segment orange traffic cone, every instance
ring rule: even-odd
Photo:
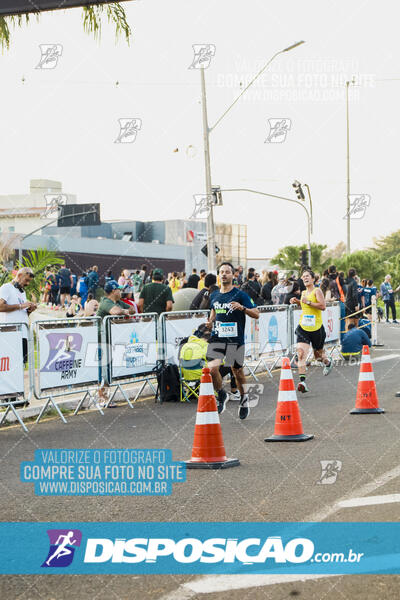
[[[285,357],[282,360],[281,374],[278,397],[274,435],[265,439],[266,442],[289,441],[301,442],[312,439],[315,436],[304,434],[301,419],[289,358]]]
[[[355,407],[349,414],[365,414],[384,413],[384,409],[379,408],[379,404],[373,370],[368,346],[364,344],[362,351],[362,355],[360,367],[359,379],[357,388],[356,403]]]
[[[217,469],[237,466],[240,464],[238,459],[234,458],[228,459],[226,456],[221,427],[217,407],[212,380],[209,368],[205,367],[202,372],[196,419],[192,456],[189,461],[185,461],[187,468],[198,469]]]

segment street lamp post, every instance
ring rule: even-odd
[[[270,60],[266,64],[255,76],[234,101],[225,111],[215,123],[212,127],[208,127],[207,105],[205,79],[203,66],[200,70],[201,78],[202,100],[203,132],[204,147],[205,169],[206,191],[209,210],[207,220],[207,240],[208,262],[208,272],[215,271],[216,267],[215,244],[215,232],[212,196],[210,150],[209,135],[249,88],[267,68],[276,57],[281,54],[289,51],[306,42],[299,41],[284,49],[274,54]]]
[[[347,204],[346,202],[347,210],[346,214],[347,222],[347,234],[346,253],[350,254],[351,250],[350,235],[351,237],[350,224],[350,151],[349,128],[349,88],[350,84],[355,84],[355,78],[353,77],[351,81],[346,81],[346,121],[347,143]]]
[[[312,213],[311,196],[310,199],[310,207],[311,213],[307,208],[304,202],[297,200],[267,193],[255,190],[244,188],[237,188],[233,189],[224,189],[220,192],[243,192],[252,193],[269,197],[287,201],[298,204],[305,210],[307,217],[307,245],[309,260],[309,266],[311,266],[311,244],[312,222]]]

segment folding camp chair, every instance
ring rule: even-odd
[[[180,359],[179,362],[180,390],[180,402],[190,402],[194,397],[197,401],[199,396],[200,390],[200,378],[192,379],[188,379],[184,377],[183,370],[188,371],[200,371],[200,377],[201,375],[201,369],[206,365],[206,361],[203,360],[199,361],[195,368],[192,365],[189,369],[184,363],[191,362]]]

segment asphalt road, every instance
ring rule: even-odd
[[[312,392],[299,398],[304,431],[315,435],[314,440],[299,444],[266,444],[263,439],[273,432],[279,376],[277,371],[272,379],[263,376],[264,391],[258,404],[244,423],[237,419],[237,403],[229,402],[221,420],[227,456],[240,458],[241,467],[220,471],[188,471],[187,483],[176,484],[170,497],[74,497],[36,497],[32,485],[19,482],[19,465],[22,460],[32,460],[36,448],[171,448],[175,460],[184,460],[191,457],[196,404],[155,404],[153,400],[139,403],[132,409],[125,406],[107,411],[104,417],[94,412],[71,417],[67,426],[56,420],[46,421],[31,427],[28,435],[16,427],[0,431],[1,480],[0,493],[3,521],[297,521],[317,520],[338,521],[399,521],[400,504],[395,502],[343,508],[339,503],[345,499],[398,493],[400,470],[400,400],[393,395],[400,387],[400,331],[393,325],[381,324],[379,331],[384,347],[373,350],[374,368],[380,403],[387,411],[382,415],[350,416],[349,411],[354,406],[358,375],[358,366],[337,366],[328,377],[323,377],[321,368],[311,367],[307,378]],[[276,581],[273,576],[106,576],[31,576],[1,576],[0,581],[1,598],[41,600],[131,598],[181,600],[189,598],[224,600],[269,598],[276,600],[298,595],[312,599],[394,598],[398,596],[399,576],[342,576],[315,578],[305,581]],[[321,461],[336,461],[342,465],[336,481],[333,485],[320,485]]]

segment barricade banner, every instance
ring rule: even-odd
[[[138,315],[128,319],[128,323],[126,318],[106,317],[108,324],[111,368],[111,379],[122,378],[129,378],[150,373],[155,367],[157,363],[157,316],[155,313]]]
[[[328,303],[326,309],[322,314],[323,322],[326,333],[326,342],[333,342],[339,340],[340,336],[340,307],[339,303]]]
[[[289,312],[287,306],[281,307],[266,307],[259,307],[260,312],[259,323],[259,355],[267,353],[282,352],[288,349],[290,342],[288,333],[289,329]]]
[[[38,352],[39,374],[39,389],[43,391],[62,387],[94,384],[99,382],[99,366],[90,361],[85,361],[86,357],[93,353],[93,348],[99,345],[99,318],[89,318],[85,319],[71,319],[63,321],[36,321],[34,327]]]
[[[25,324],[0,324],[1,341],[0,352],[0,396],[13,396],[24,393],[24,375],[23,352],[23,328],[27,329]]]
[[[161,314],[161,326],[164,349],[164,357],[167,362],[178,364],[178,352],[181,341],[186,337],[190,336],[199,326],[207,321],[209,312],[208,310],[201,311],[176,311]]]

